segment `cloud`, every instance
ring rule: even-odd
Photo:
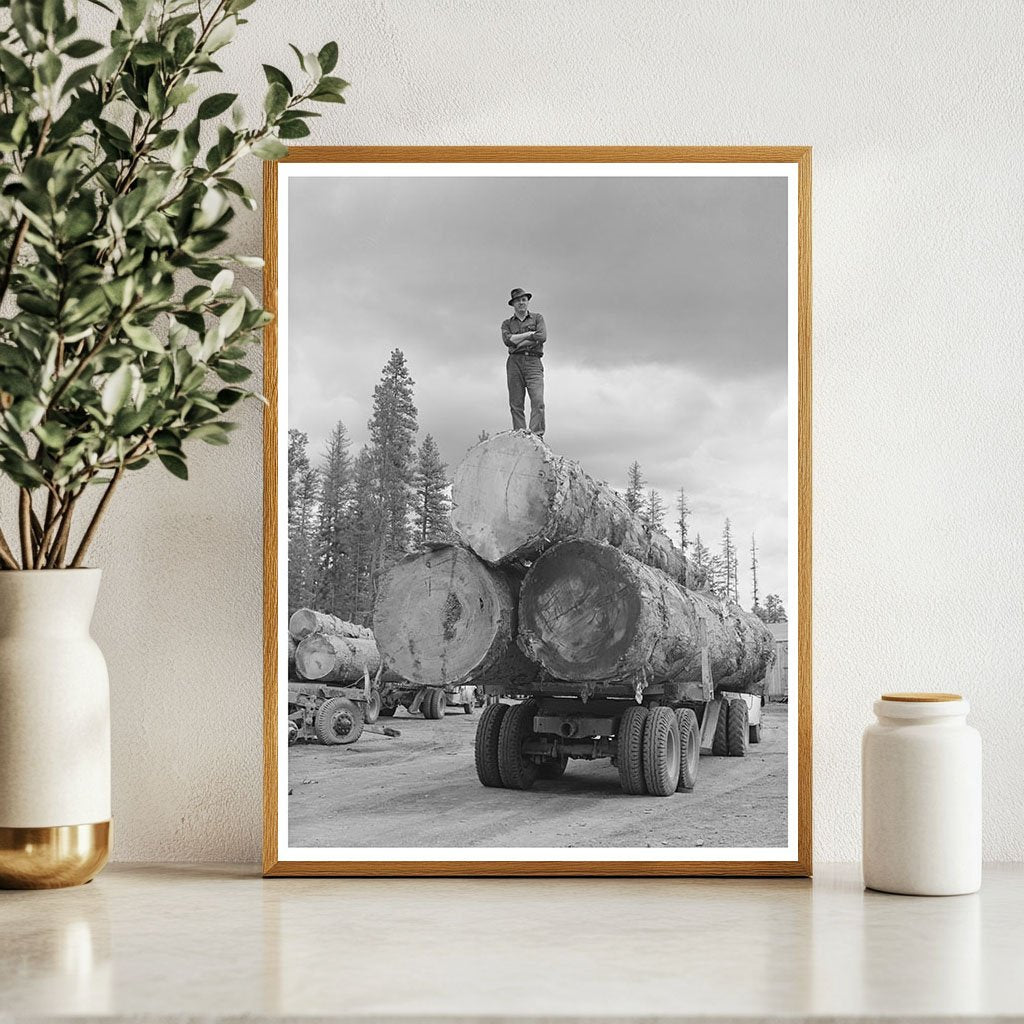
[[[676,493],[684,485],[693,513],[690,530],[717,548],[725,515],[731,518],[740,553],[742,598],[747,596],[750,533],[756,532],[761,560],[761,588],[787,597],[786,193],[784,181],[768,178],[458,178],[293,178],[290,188],[289,370],[290,425],[308,431],[315,454],[336,420],[346,422],[357,447],[366,440],[374,386],[393,347],[404,351],[414,380],[421,438],[431,432],[451,467],[484,429],[492,433],[510,426],[500,330],[509,290],[518,285],[535,293],[531,307],[544,313],[550,330],[545,360],[549,444],[613,486],[624,488],[627,466],[636,459],[673,514]]]

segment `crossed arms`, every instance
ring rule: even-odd
[[[502,336],[505,344],[513,353],[535,342],[542,344],[546,341],[546,327],[543,318],[540,314],[533,314],[536,325],[536,330],[512,334],[507,321],[502,323]]]

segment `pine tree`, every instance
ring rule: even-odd
[[[659,492],[653,488],[648,491],[647,498],[641,513],[643,520],[652,530],[663,531],[665,507]]]
[[[644,502],[644,491],[645,483],[639,462],[634,461],[628,469],[628,476],[627,489],[625,495],[625,501],[631,512],[635,514],[639,513]]]
[[[372,615],[372,582],[377,546],[377,532],[380,517],[377,494],[377,475],[375,462],[368,446],[364,446],[355,461],[353,494],[348,525],[349,543],[347,584],[345,588],[347,607],[342,617],[358,624],[369,625]]]
[[[349,452],[351,440],[343,423],[339,420],[328,439],[321,471],[321,497],[316,550],[318,566],[315,604],[318,610],[341,616],[350,602],[348,592],[350,577],[349,556],[350,536],[349,521],[353,487],[352,462]]]
[[[681,551],[685,556],[689,544],[688,529],[688,520],[691,514],[691,510],[687,502],[684,488],[680,487],[676,505],[679,519],[678,517],[677,523],[679,527]]]
[[[449,482],[446,475],[447,467],[441,460],[440,453],[432,436],[428,433],[419,449],[418,462],[415,478],[415,508],[416,538],[419,543],[450,541],[452,534],[450,519],[450,501],[448,495]]]
[[[706,569],[706,579],[705,588],[720,598],[728,597],[726,569],[722,555],[717,554],[709,557]]]
[[[758,574],[758,560],[755,536],[751,534],[751,557],[752,561],[750,566],[752,574],[752,609],[756,615],[759,613]]]
[[[404,355],[400,349],[394,349],[374,391],[373,413],[369,422],[370,448],[376,473],[376,491],[378,519],[371,594],[375,593],[375,578],[378,573],[392,564],[408,551],[410,538],[410,515],[413,498],[412,487],[413,483],[417,410],[413,402],[413,384]]]
[[[696,573],[695,587],[710,589],[709,576],[709,565],[712,558],[707,547],[703,544],[699,532],[694,542],[691,560]]]
[[[304,432],[291,428],[288,439],[288,601],[290,610],[312,604],[315,581],[315,542],[314,531],[319,493],[318,473],[311,465],[307,454],[308,435]]]
[[[482,442],[488,440],[491,436],[486,429],[482,429],[479,434],[477,440],[478,442]]]
[[[756,611],[763,621],[770,623],[779,622],[788,622],[788,617],[779,595],[775,594],[769,594],[766,599],[764,607]]]
[[[721,545],[721,558],[723,578],[722,583],[723,596],[738,601],[738,559],[732,536],[731,520],[727,517],[724,524]]]

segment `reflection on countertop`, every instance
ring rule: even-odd
[[[1016,980],[1024,958],[1024,865],[989,865],[980,894],[947,898],[898,897],[863,891],[857,865],[822,865],[813,883],[805,880],[261,879],[256,867],[223,865],[114,865],[88,886],[67,890],[0,893],[0,1021],[67,1015],[157,1016],[163,1019],[297,1016],[461,1018],[479,1016],[693,1019],[712,1016],[869,1017],[1024,1015],[1024,991]]]

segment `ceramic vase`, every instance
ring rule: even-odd
[[[967,724],[968,702],[954,693],[900,693],[886,695],[873,706],[877,719],[864,733],[862,751],[863,820],[863,874],[867,888],[900,894],[941,896],[973,893],[981,886],[982,848],[981,740],[978,732]]]
[[[102,574],[99,569],[0,571],[0,888],[53,888],[87,883],[101,870],[109,857],[111,808],[109,687],[105,660],[89,631]]]

